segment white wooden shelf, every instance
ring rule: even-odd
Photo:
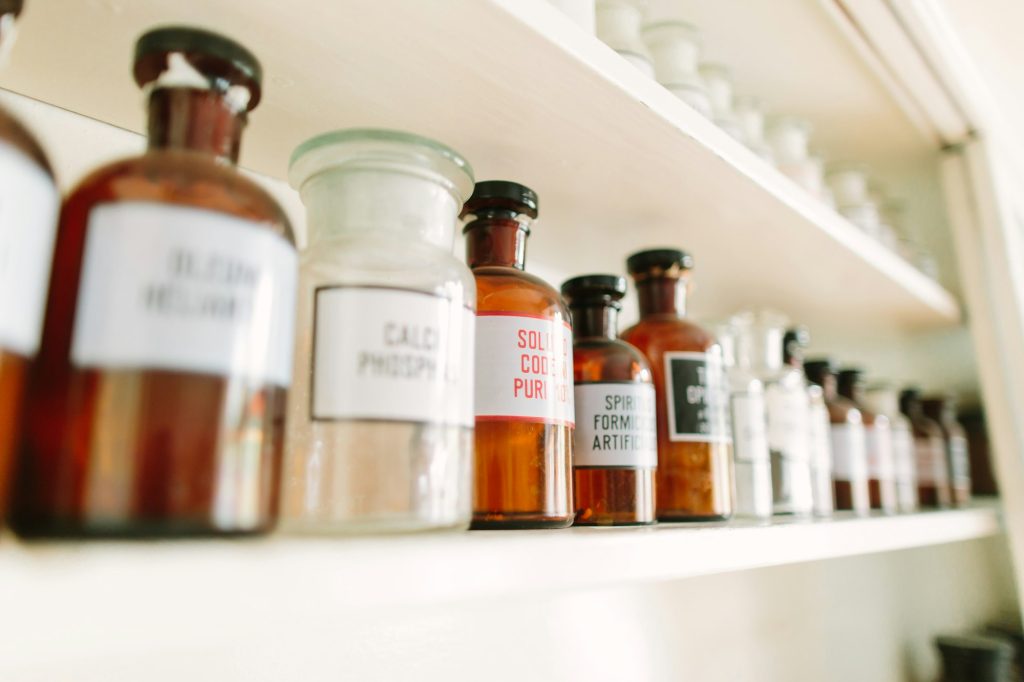
[[[679,245],[696,254],[698,284],[694,313],[719,317],[741,307],[771,305],[814,327],[914,329],[955,325],[961,319],[958,304],[949,293],[851,225],[576,26],[542,0],[454,0],[443,3],[354,0],[293,5],[269,0],[208,0],[200,17],[191,4],[167,0],[135,0],[131,3],[32,0],[10,66],[3,71],[0,87],[133,131],[143,128],[141,98],[129,75],[133,40],[150,26],[179,22],[218,29],[246,43],[263,61],[267,78],[264,97],[243,144],[243,164],[258,172],[282,179],[291,149],[312,134],[339,127],[364,126],[404,128],[445,141],[468,156],[480,179],[510,177],[536,187],[541,197],[542,221],[532,239],[531,258],[568,273],[622,269],[626,254],[646,246]]]

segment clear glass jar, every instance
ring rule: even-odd
[[[643,17],[647,4],[646,0],[597,0],[595,16],[595,32],[597,37],[644,74],[654,78],[654,70],[651,58],[641,37],[641,28]]]
[[[831,516],[834,510],[834,501],[832,475],[832,451],[830,429],[831,423],[822,388],[810,382],[807,387],[809,403],[809,434],[811,454],[811,470],[813,509],[815,515],[823,517]],[[805,351],[810,341],[810,335],[805,327],[794,327],[786,331],[783,342],[784,364],[804,375],[803,363]]]
[[[869,388],[865,395],[865,403],[877,413],[889,418],[892,437],[898,511],[905,512],[917,511],[918,506],[918,498],[914,443],[914,438],[910,422],[900,411],[898,394],[894,388],[886,385],[877,385]]]
[[[784,350],[783,341],[786,321],[784,317],[773,312],[763,311],[757,314],[745,313],[734,316],[733,324],[737,332],[737,365],[748,370],[764,383],[768,438],[773,486],[774,512],[778,514],[811,515],[813,507],[811,467],[809,403],[805,379],[797,369],[783,364]]]
[[[704,63],[699,66],[699,73],[705,84],[711,101],[712,117],[717,126],[736,139],[742,141],[743,134],[735,115],[733,108],[733,86],[731,70],[722,64],[712,63]]]
[[[647,25],[643,29],[643,38],[653,58],[655,77],[663,86],[709,119],[713,116],[711,101],[705,84],[698,70],[700,54],[700,35],[698,29],[691,24],[680,21],[665,21]]]
[[[293,152],[290,183],[299,190],[308,213],[309,243],[301,257],[295,378],[289,409],[289,432],[283,494],[283,527],[304,532],[411,531],[468,527],[471,514],[472,405],[475,284],[469,269],[452,254],[457,215],[473,186],[472,171],[460,155],[439,143],[407,133],[382,130],[340,130],[310,139]]]
[[[741,132],[741,141],[754,152],[770,163],[774,162],[774,157],[765,137],[765,114],[763,104],[758,98],[747,96],[735,96],[733,106],[736,120]]]
[[[773,497],[771,463],[767,435],[767,421],[763,383],[749,370],[749,366],[739,366],[736,361],[737,353],[737,332],[731,323],[717,325],[715,331],[722,350],[723,362],[729,387],[729,400],[733,437],[735,497],[734,514],[739,517],[756,518],[770,518],[773,514]]]
[[[788,116],[778,116],[770,118],[767,130],[767,140],[772,150],[777,168],[813,195],[822,197],[824,185],[823,170],[820,158],[812,157],[809,147],[812,128],[809,122],[799,118]]]

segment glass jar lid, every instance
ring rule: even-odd
[[[437,183],[446,189],[460,206],[473,191],[474,179],[472,168],[464,157],[446,145],[421,136],[401,131],[381,129],[343,129],[322,134],[309,139],[297,147],[292,155],[289,168],[289,182],[293,188],[300,189],[312,177],[322,172],[343,169],[388,171],[401,174],[418,176]]]

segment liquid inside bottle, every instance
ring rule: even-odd
[[[39,359],[31,375],[25,429],[18,451],[12,525],[22,535],[171,535],[262,532],[276,522],[286,393],[290,381],[296,258],[289,221],[273,199],[234,168],[247,113],[259,102],[261,74],[258,62],[245,48],[221,36],[188,28],[166,28],[147,33],[137,42],[134,75],[148,91],[149,149],[144,155],[107,165],[89,174],[67,198],[61,215]]]
[[[642,351],[651,365],[657,397],[658,465],[656,476],[658,519],[665,521],[713,520],[729,518],[733,513],[732,437],[728,408],[728,390],[721,348],[714,336],[686,318],[686,289],[693,260],[686,252],[672,249],[656,249],[633,254],[627,261],[627,268],[636,285],[640,304],[640,321],[622,333],[622,339]]]
[[[655,519],[654,471],[657,464],[657,435],[655,417],[655,392],[649,364],[641,352],[617,338],[617,318],[626,289],[625,279],[614,275],[588,275],[565,281],[561,291],[569,303],[573,321],[575,342],[573,351],[576,419],[574,459],[574,475],[577,525],[629,525],[654,523]]]
[[[557,528],[571,525],[574,518],[572,486],[572,460],[574,413],[572,330],[569,311],[558,292],[542,280],[525,272],[526,241],[538,210],[537,194],[521,184],[503,181],[479,182],[463,209],[468,262],[477,284],[475,430],[474,528]]]

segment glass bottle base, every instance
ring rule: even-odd
[[[247,528],[219,528],[204,520],[142,520],[84,523],[76,519],[51,519],[27,522],[9,518],[9,525],[15,534],[26,540],[61,540],[172,539],[214,537],[240,537],[265,535],[274,530],[276,523],[270,522]]]
[[[732,518],[732,514],[704,515],[677,514],[661,512],[657,518],[660,523],[692,523],[709,522],[726,521]]]
[[[470,530],[501,530],[524,529],[558,529],[570,527],[573,523],[575,516],[561,517],[554,517],[539,515],[531,513],[493,513],[487,514],[475,515],[470,525]]]

